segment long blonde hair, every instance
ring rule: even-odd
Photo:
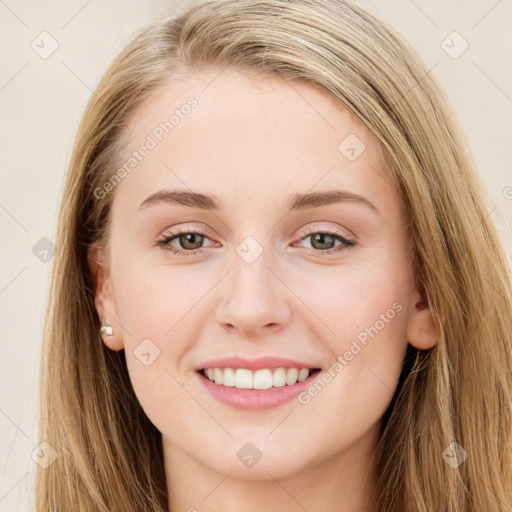
[[[502,245],[487,212],[488,201],[464,140],[439,85],[407,44],[386,24],[353,2],[342,0],[204,0],[192,2],[144,27],[111,64],[89,101],[74,146],[60,211],[52,280],[43,340],[40,439],[49,443],[60,456],[47,469],[38,469],[36,498],[38,512],[73,510],[77,512],[150,510],[163,512],[169,508],[160,434],[144,414],[131,386],[123,351],[112,352],[102,345],[86,249],[95,242],[106,248],[110,224],[109,212],[113,192],[97,200],[93,190],[103,187],[116,170],[123,142],[123,127],[133,112],[169,81],[186,75],[188,71],[212,66],[257,69],[289,79],[304,79],[326,90],[362,120],[380,142],[389,161],[389,175],[396,184],[405,209],[411,259],[416,279],[425,288],[439,332],[438,343],[430,350],[412,352],[386,416],[377,450],[378,512],[512,512],[512,312],[511,275]],[[469,456],[458,468],[445,462],[441,454],[455,441]]]

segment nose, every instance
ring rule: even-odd
[[[234,259],[234,268],[223,281],[222,298],[216,312],[217,321],[227,330],[237,330],[241,334],[248,335],[267,334],[278,330],[287,324],[291,316],[289,300],[291,295],[287,288],[268,265],[269,261],[265,250],[255,261],[248,263],[235,252]]]

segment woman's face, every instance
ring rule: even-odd
[[[164,88],[132,118],[128,152],[124,155],[125,175],[114,190],[110,247],[110,275],[98,280],[97,309],[112,324],[115,334],[106,342],[114,350],[124,349],[134,390],[150,420],[161,431],[167,460],[184,461],[222,474],[252,480],[284,477],[344,458],[356,464],[368,458],[376,440],[380,421],[396,389],[408,340],[419,348],[428,348],[436,342],[432,318],[411,278],[404,215],[374,135],[351,113],[310,83],[238,73],[231,70],[206,72]],[[294,385],[292,367],[321,370]],[[210,382],[199,370],[210,367],[216,379],[221,375],[228,385]],[[237,389],[252,385],[263,387],[277,385],[268,389]],[[214,360],[233,357],[242,359],[224,362]],[[212,370],[233,367],[233,373]],[[160,192],[160,199],[147,199]]]

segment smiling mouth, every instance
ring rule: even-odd
[[[207,368],[197,371],[200,375],[214,383],[221,386],[247,390],[247,389],[262,390],[287,386],[292,386],[306,379],[311,375],[320,371],[320,368],[289,368],[282,367],[278,368],[267,368],[256,370],[251,370],[243,368]]]

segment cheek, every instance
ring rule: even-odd
[[[177,338],[175,333],[186,325],[194,315],[193,309],[198,300],[205,292],[206,285],[204,281],[185,269],[178,267],[173,268],[162,263],[156,264],[141,257],[119,265],[115,279],[115,298],[119,319],[126,324],[123,336],[126,344],[133,348],[145,338],[151,338],[157,345],[164,347],[170,338]]]
[[[181,377],[175,369],[188,349],[191,337],[184,334],[191,327],[190,320],[193,316],[188,311],[200,295],[193,287],[187,287],[183,279],[177,279],[175,274],[166,273],[162,267],[151,267],[138,261],[132,264],[118,265],[117,270],[115,296],[118,319],[122,327],[127,366],[135,393],[150,420],[160,428],[162,419],[168,416],[166,409],[170,403],[174,407],[185,397],[181,391]]]
[[[136,396],[149,419],[161,432],[173,432],[171,425],[187,420],[185,412],[194,406],[194,401],[186,390],[190,377],[187,371],[191,366],[190,354],[204,328],[204,320],[214,314],[208,304],[208,293],[220,278],[209,269],[199,276],[198,271],[186,266],[176,266],[157,264],[142,257],[129,260],[119,261],[115,276],[115,295],[118,317],[123,327],[123,337],[128,371]]]
[[[401,263],[383,250],[375,253],[356,262],[347,259],[347,265],[316,269],[302,269],[293,276],[289,275],[288,280],[294,283],[294,290],[315,317],[304,311],[310,322],[320,323],[318,330],[322,337],[322,342],[337,354],[349,348],[350,342],[360,334],[359,338],[364,342],[366,333],[371,329],[373,339],[378,335],[372,327],[376,327],[381,343],[385,344],[386,339],[399,341],[406,334],[406,307],[408,299],[408,268],[405,262]]]
[[[308,298],[307,307],[317,313],[320,320],[317,335],[322,345],[328,349],[332,359],[332,365],[323,382],[325,389],[320,385],[304,396],[304,401],[314,417],[334,416],[337,423],[345,428],[369,425],[378,419],[388,406],[396,388],[407,346],[408,268],[404,261],[400,265],[397,259],[381,254],[371,260],[337,269],[330,275],[318,273],[314,282],[314,289],[310,278],[297,282],[296,290],[299,296]],[[328,409],[335,402],[336,408]]]

